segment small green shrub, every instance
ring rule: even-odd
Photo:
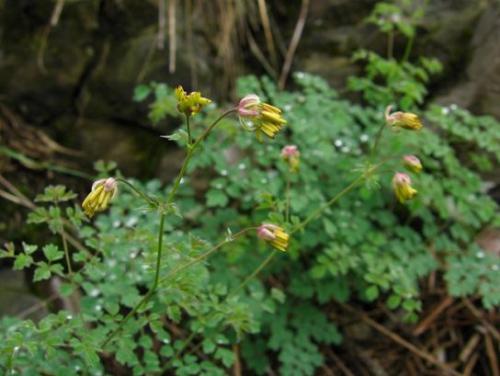
[[[499,123],[488,117],[476,117],[459,108],[434,106],[417,110],[426,95],[425,83],[439,67],[435,61],[423,60],[419,66],[363,51],[359,56],[367,59],[367,76],[351,79],[350,87],[363,93],[367,106],[357,105],[344,100],[321,78],[302,73],[295,74],[296,91],[280,91],[269,78],[243,77],[238,82],[238,94],[254,93],[283,110],[289,125],[273,142],[259,143],[235,121],[224,117],[208,138],[201,136],[221,113],[215,103],[190,120],[189,135],[182,127],[168,138],[186,149],[189,164],[172,186],[165,187],[158,181],[141,182],[123,178],[113,164],[97,163],[98,179],[116,175],[120,190],[107,212],[98,215],[93,223],[86,219],[71,192],[60,186],[50,187],[37,197],[38,208],[29,215],[28,223],[47,226],[54,238],[48,245],[7,245],[0,256],[13,261],[14,270],[32,269],[34,282],[59,277],[61,296],[79,295],[80,311],[73,313],[60,309],[38,322],[8,316],[0,321],[0,366],[4,374],[111,374],[129,370],[131,374],[225,375],[239,352],[249,373],[263,374],[278,362],[280,375],[312,375],[324,360],[319,346],[342,343],[342,333],[327,311],[331,302],[383,302],[409,322],[417,320],[421,307],[419,281],[433,271],[444,275],[451,296],[480,296],[486,309],[500,305],[498,258],[479,248],[474,239],[485,226],[499,226],[498,205],[486,195],[480,176],[473,170],[488,171],[499,160]],[[179,118],[172,88],[157,83],[136,88],[135,101],[151,100],[150,120],[154,123]],[[424,172],[412,175],[418,195],[404,206],[398,203],[389,186],[395,170],[400,171],[402,154],[417,154],[423,162]],[[426,126],[418,132],[384,128],[384,106],[396,103],[405,110],[419,112]],[[263,222],[276,223],[292,234],[287,253],[270,251],[269,243],[258,241],[252,232]],[[297,145],[300,152],[300,171],[294,174],[279,152],[283,145]],[[195,147],[190,138],[204,141]],[[383,130],[377,150],[373,146]]]

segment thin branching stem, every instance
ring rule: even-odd
[[[60,234],[62,241],[65,258],[67,266],[68,272],[70,279],[72,279],[73,275],[73,274],[70,257],[69,253],[68,244],[66,237],[66,233],[62,230],[61,229]]]
[[[186,122],[188,138],[188,148],[191,144],[192,140],[190,124],[190,115],[187,115],[186,113]]]
[[[377,131],[373,145],[370,151],[370,161],[373,160],[374,157],[377,149],[379,145],[380,141],[382,137],[383,132],[387,124],[383,123],[382,124]]]
[[[368,174],[372,174],[388,161],[383,161],[376,165],[370,167],[369,171],[363,173],[336,195],[309,215],[306,219],[293,228],[290,235],[304,228],[312,221],[318,217],[322,212],[330,207],[348,193],[359,186],[364,181]],[[277,250],[274,250],[245,280],[234,290],[231,296],[245,286],[248,282],[259,274],[272,260],[277,253]]]
[[[151,297],[154,293],[158,285],[161,262],[163,243],[164,224],[166,215],[165,213],[160,213],[160,223],[158,237],[158,244],[157,255],[156,268],[154,280],[152,285],[147,293],[139,302],[125,317],[119,324],[117,328],[108,336],[102,345],[102,349],[106,346],[131,318],[144,304],[148,302]]]
[[[392,59],[393,58],[394,42],[394,31],[392,30],[390,30],[388,34],[387,51],[387,55],[388,59]]]
[[[177,267],[173,269],[159,281],[160,286],[169,279],[178,273],[188,268],[193,265],[198,263],[206,259],[226,244],[234,241],[249,231],[257,229],[254,227],[250,227],[245,229],[244,229],[233,235],[228,239],[222,241],[207,251],[201,254],[194,258],[190,261]]]
[[[196,335],[196,332],[192,332],[184,341],[183,345],[179,348],[175,354],[162,368],[159,374],[163,374],[165,372],[171,367],[174,360],[176,360],[180,359],[180,356],[185,349],[189,346],[194,339]]]
[[[409,58],[413,47],[414,41],[414,35],[410,36],[407,42],[402,60],[402,62],[407,62]]]
[[[287,180],[286,185],[286,198],[285,217],[285,222],[288,223],[290,222],[290,214],[291,196],[290,198],[291,190],[291,181],[290,174],[287,174],[286,177]]]
[[[233,296],[249,283],[252,279],[260,273],[271,261],[278,252],[275,248],[272,253],[270,253],[258,267],[249,275],[244,279],[242,283],[229,294],[228,299]]]
[[[141,190],[136,187],[131,183],[125,179],[119,177],[115,180],[124,184],[134,192],[144,199],[148,204],[152,204],[153,205],[157,204],[157,201],[149,196]]]
[[[167,206],[172,204],[183,177],[184,177],[191,159],[194,153],[200,144],[223,118],[236,111],[236,109],[230,109],[217,118],[191,146],[188,147],[188,152],[184,160],[182,167],[167,198]]]
[[[363,173],[359,177],[354,180],[340,192],[331,199],[311,213],[307,218],[296,226],[294,228],[291,232],[292,234],[304,228],[308,224],[312,221],[318,216],[325,210],[335,203],[346,194],[353,190],[355,188],[364,180],[365,176]]]
[[[129,319],[137,313],[139,309],[149,301],[154,294],[160,282],[160,274],[163,245],[164,224],[167,212],[160,209],[160,223],[158,235],[158,245],[154,280],[152,285],[147,293],[139,302],[125,317],[119,324],[117,328],[106,338],[102,345],[102,349],[108,344],[123,327]],[[188,151],[178,175],[166,199],[166,208],[170,207],[174,200],[182,180],[186,173],[190,161],[196,149],[214,128],[223,118],[236,111],[236,109],[232,109],[225,112],[214,121],[195,142],[192,146],[188,144]],[[149,203],[157,203],[151,198],[124,179],[118,178],[117,180],[124,183],[137,193]],[[175,273],[180,271],[196,262],[198,262],[212,254],[207,252],[206,256],[202,258],[201,255],[197,258],[193,260],[185,266],[176,270]]]

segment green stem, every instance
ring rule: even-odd
[[[394,36],[394,32],[392,29],[390,32],[389,30],[388,36],[387,53],[388,59],[392,59],[393,57]]]
[[[163,245],[163,240],[164,226],[166,214],[162,213],[160,215],[160,222],[158,238],[158,245],[156,267],[154,280],[152,285],[147,293],[141,300],[127,315],[119,324],[117,328],[110,334],[104,342],[101,347],[104,348],[124,326],[128,322],[131,317],[135,315],[138,310],[146,303],[147,303],[154,293],[157,287],[159,282],[159,278],[161,262],[162,251]]]
[[[225,299],[225,301],[229,300],[232,297],[244,287],[254,278],[271,262],[274,257],[278,252],[275,248],[273,252],[268,255],[251,274],[247,276],[243,282],[236,288],[231,292],[228,295]],[[215,313],[211,312],[208,317],[209,318]],[[245,231],[252,229],[250,228]]]
[[[176,358],[174,359],[178,359],[182,353],[189,345],[193,340],[196,335],[195,331],[194,333],[193,331],[185,340],[183,345],[182,346],[177,352],[174,357]]]
[[[310,215],[302,222],[297,225],[290,233],[290,235],[298,231],[306,226],[310,222],[316,218],[319,214],[335,203],[341,198],[348,193],[358,186],[365,178],[367,173],[363,173],[340,192],[327,202],[316,210]],[[277,253],[277,250],[274,250],[250,275],[246,277],[246,279],[228,296],[232,296],[242,288],[252,279],[258,275],[272,260]],[[372,167],[368,173],[372,173],[386,162],[382,162]]]
[[[370,153],[369,160],[372,161],[376,151],[378,147],[384,130],[387,124],[383,123],[382,124],[379,128],[376,134],[374,143],[370,151]]]
[[[161,215],[160,213],[160,225],[158,239],[158,244],[157,257],[155,275],[154,281],[151,290],[155,290],[158,285],[160,272],[161,263],[161,259],[163,244],[163,239],[164,227],[165,219],[166,215],[162,213]]]
[[[402,60],[402,62],[404,62],[408,61],[411,51],[413,47],[414,39],[414,35],[412,35],[408,40],[408,41],[405,48],[404,54]]]
[[[134,192],[138,194],[140,196],[149,204],[156,205],[157,203],[158,202],[154,199],[150,197],[142,191],[134,186],[133,184],[129,182],[125,179],[119,177],[115,179],[117,180],[116,181],[123,183]]]
[[[247,276],[243,282],[235,289],[230,293],[227,299],[228,299],[233,296],[245,286],[267,266],[278,252],[275,248],[273,252],[268,255],[264,260],[251,274]]]
[[[302,222],[297,225],[291,232],[291,234],[295,233],[303,228],[325,210],[336,202],[342,197],[358,186],[365,178],[365,174],[362,174],[352,182],[340,192],[327,202],[322,205],[311,214]]]
[[[68,245],[65,232],[63,231],[65,230],[61,230],[60,233],[62,241],[65,258],[69,275],[69,276],[72,281],[73,274],[69,252]]]
[[[73,276],[73,274],[69,252],[67,240],[65,231],[64,230],[64,220],[61,216],[62,225],[60,230],[58,231],[62,241],[65,258],[66,263],[68,272],[69,279],[72,280]],[[56,205],[58,209],[60,208],[57,201],[56,200]]]
[[[370,175],[372,174],[389,161],[394,158],[388,158],[376,164],[371,166],[341,191],[327,202],[321,206],[317,209],[302,222],[297,225],[290,233],[290,235],[298,231],[306,226],[310,222],[316,218],[319,214],[338,201],[338,200],[358,186],[364,180]]]
[[[161,259],[163,244],[163,236],[166,213],[162,211],[160,214],[160,227],[158,237],[158,246],[155,275],[153,283],[146,295],[141,300],[127,315],[119,324],[118,326],[104,342],[101,348],[104,348],[111,340],[123,327],[129,319],[137,313],[138,309],[148,302],[153,295],[159,283],[159,278],[161,266]],[[183,177],[187,170],[190,161],[195,151],[200,144],[208,135],[215,126],[226,116],[236,111],[236,109],[232,109],[225,112],[214,121],[195,142],[192,146],[188,144],[188,151],[180,171],[168,196],[166,201],[167,207],[172,204]],[[157,203],[155,201],[141,191],[136,188],[126,180],[119,178],[119,181],[123,182],[141,196],[149,203]],[[177,272],[207,257],[217,249],[213,249],[212,251],[200,256],[181,268],[179,268],[174,272]]]
[[[185,270],[191,266],[204,260],[214,253],[224,245],[234,241],[247,232],[251,230],[256,230],[252,226],[251,228],[247,228],[233,235],[230,240],[225,240],[221,242],[206,252],[196,257],[190,261],[173,269],[165,276],[159,281],[160,285],[181,271]]]
[[[10,355],[7,361],[6,369],[7,371],[6,375],[12,375],[13,373],[13,360],[15,352],[15,347],[13,347]]]
[[[188,148],[191,144],[192,139],[190,125],[190,115],[187,115],[186,113],[185,118],[186,116],[186,121],[188,137],[188,146],[187,144]]]
[[[286,186],[286,202],[285,215],[285,219],[286,223],[289,223],[290,221],[290,209],[291,197],[290,199],[291,181],[290,176],[288,173],[286,176],[287,181]]]
[[[228,110],[219,116],[204,132],[197,140],[193,146],[193,148],[194,148],[205,139],[215,126],[225,117],[232,113],[237,112],[237,108],[233,108],[229,110]]]
[[[315,219],[318,215],[336,202],[345,195],[351,191],[359,185],[365,178],[366,174],[362,174],[350,184],[326,203],[321,206],[310,215],[302,222],[297,225],[291,232],[290,235],[298,231],[306,226],[310,222]],[[244,280],[229,296],[229,297],[233,296],[236,292],[240,291],[247,283],[255,277],[271,262],[274,257],[279,251],[275,250],[249,275]],[[383,162],[375,166],[370,169],[370,173],[374,172],[377,169],[385,162]]]
[[[173,361],[179,359],[179,358],[182,353],[190,344],[193,341],[196,334],[197,333],[193,332],[184,340],[184,343],[171,359],[171,360],[166,363],[162,368],[161,373],[162,374],[168,370],[171,366]]]
[[[180,171],[176,179],[167,199],[167,205],[172,203],[176,193],[185,174],[187,170],[190,161],[195,151],[200,144],[208,135],[213,129],[223,118],[236,111],[236,109],[232,109],[225,112],[215,120],[193,144],[188,148],[188,152],[182,166]]]

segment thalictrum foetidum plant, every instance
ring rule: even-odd
[[[145,203],[156,207],[159,214],[158,241],[156,264],[153,282],[147,293],[108,336],[103,343],[103,348],[115,337],[132,316],[137,314],[140,308],[147,304],[159,286],[164,234],[164,226],[167,216],[174,212],[176,194],[182,181],[185,177],[191,160],[198,148],[221,120],[234,113],[238,115],[242,129],[255,133],[258,140],[262,142],[262,134],[273,139],[286,123],[279,108],[264,102],[255,94],[249,94],[242,98],[237,106],[225,112],[210,125],[193,142],[191,135],[190,118],[201,111],[203,107],[212,102],[207,98],[203,98],[199,92],[186,93],[180,85],[175,91],[177,102],[177,110],[185,115],[187,132],[186,157],[170,191],[165,200],[149,197],[146,193],[135,187],[128,181],[125,185],[145,199]],[[290,227],[291,234],[299,230],[304,231],[306,225],[335,203],[338,199],[363,183],[366,176],[374,173],[385,164],[385,161],[374,163],[371,159],[367,164],[367,170],[361,172],[360,176],[338,194],[321,206],[302,222],[291,228],[288,219],[289,206],[281,222],[284,227],[271,223],[264,223],[257,227],[256,233],[259,238],[268,242],[275,249],[286,252],[290,239],[290,235],[285,227]],[[84,201],[82,205],[87,215],[91,218],[96,211],[103,211],[117,192],[117,180],[111,177],[106,179],[100,179],[93,184],[91,192]],[[372,158],[381,139],[383,129],[388,126],[410,130],[419,130],[422,125],[417,115],[410,113],[397,112],[390,114],[390,105],[386,111],[386,122],[382,124],[372,149]],[[402,203],[413,198],[417,191],[411,187],[410,179],[407,174],[396,173],[392,183],[396,195]],[[289,166],[289,174],[297,173],[300,154],[296,145],[287,145],[281,151],[281,155]],[[244,282],[239,289],[262,270],[271,260],[276,253],[272,253]],[[202,261],[213,253],[210,249],[206,254],[192,262],[189,266]],[[288,182],[286,195],[289,195],[290,184]]]
[[[331,301],[384,299],[389,308],[402,311],[406,320],[416,320],[420,308],[418,280],[432,271],[441,269],[453,295],[480,294],[486,307],[497,304],[495,260],[477,246],[461,251],[473,234],[494,220],[495,204],[479,192],[478,178],[457,160],[452,149],[413,114],[363,108],[338,99],[335,92],[318,78],[298,73],[295,80],[302,89],[296,92],[278,92],[268,80],[241,79],[241,91],[256,92],[222,113],[211,103],[191,114],[177,112],[186,123],[169,137],[185,148],[186,155],[178,175],[168,188],[155,181],[144,183],[122,177],[112,164],[97,163],[98,177],[81,209],[73,204],[76,195],[61,187],[50,187],[36,199],[38,206],[29,217],[29,223],[48,225],[55,241],[40,248],[30,244],[6,247],[1,257],[14,260],[14,269],[34,268],[34,281],[61,280],[57,300],[78,296],[79,309],[55,311],[37,324],[23,318],[3,319],[2,367],[15,372],[98,373],[110,372],[107,358],[139,375],[174,371],[179,374],[225,374],[239,355],[251,372],[264,372],[273,354],[277,354],[282,374],[310,375],[323,362],[317,346],[340,343],[342,337],[334,322],[328,319],[321,306]],[[159,89],[157,99],[165,103],[167,93],[175,100],[168,113],[174,116],[177,102],[173,89]],[[428,117],[448,116],[432,107]],[[269,100],[277,110],[263,115]],[[195,181],[208,179],[208,185],[201,189]],[[152,84],[149,89],[154,92],[161,84]],[[187,121],[192,129],[188,138]],[[468,201],[475,194],[477,203]]]
[[[121,364],[133,367],[138,373],[161,369],[157,355],[147,352],[152,358],[149,366],[129,359],[137,347],[129,342],[140,333],[146,342],[170,339],[169,332],[162,323],[165,318],[182,324],[182,310],[197,317],[208,328],[197,327],[173,352],[164,354],[170,360],[162,367],[184,369],[181,354],[200,331],[230,325],[238,337],[255,330],[250,311],[234,322],[224,315],[224,306],[241,305],[239,294],[277,255],[276,251],[281,251],[284,258],[297,233],[307,233],[307,227],[345,195],[366,182],[389,161],[394,160],[395,156],[379,158],[376,149],[381,140],[384,128],[415,129],[407,126],[408,122],[415,122],[415,115],[407,114],[397,121],[387,120],[383,122],[368,156],[357,176],[342,189],[300,219],[294,212],[292,188],[301,172],[301,154],[297,145],[273,146],[272,141],[286,125],[286,113],[276,106],[266,103],[253,93],[242,98],[237,106],[224,112],[203,129],[193,120],[211,101],[197,92],[187,93],[180,87],[175,90],[178,112],[184,116],[186,131],[181,130],[169,138],[184,141],[186,156],[177,176],[166,194],[152,193],[139,184],[120,175],[101,177],[93,183],[91,191],[82,203],[83,211],[89,219],[113,207],[124,195],[129,202],[127,210],[140,211],[126,227],[132,230],[129,234],[112,231],[108,236],[90,227],[77,207],[67,207],[65,213],[59,204],[74,198],[74,194],[58,187],[50,188],[37,200],[41,202],[53,202],[55,206],[37,208],[30,217],[31,223],[47,223],[55,234],[79,234],[82,240],[71,238],[76,251],[70,261],[66,239],[63,253],[56,245],[47,245],[42,249],[46,261],[36,261],[31,255],[37,251],[37,246],[25,245],[21,254],[15,255],[13,250],[6,250],[3,256],[16,258],[15,268],[20,269],[35,265],[35,281],[52,278],[62,279],[62,297],[83,291],[88,297],[82,299],[82,311],[69,316],[50,315],[44,321],[56,319],[60,328],[67,327],[67,332],[52,344],[54,351],[70,347],[75,352],[80,349],[79,361],[70,361],[83,369],[103,369],[99,358],[113,353]],[[246,226],[233,234],[228,226],[226,238],[217,244],[207,247],[199,234],[184,232],[181,238],[174,228],[189,214],[184,213],[182,200],[177,203],[177,195],[189,177],[190,163],[207,152],[209,138],[218,124],[223,124],[232,114],[240,119],[236,126],[249,137],[247,132],[255,133],[257,141],[250,142],[260,147],[270,147],[279,162],[287,166],[283,171],[283,180],[286,181],[283,200],[284,204],[270,208],[268,219],[257,222],[247,221]],[[217,284],[220,297],[199,312],[180,303],[169,305],[167,295],[185,279],[189,296],[188,279],[210,256],[243,238],[247,238],[251,233],[274,249],[245,277],[229,291],[226,284]],[[149,247],[155,250],[145,252],[143,261],[136,259],[123,272],[132,279],[126,284],[117,284],[115,293],[106,292],[107,298],[98,304],[89,302],[104,293],[105,287],[97,288],[99,279],[107,277],[102,266],[114,266],[128,254],[132,259]],[[8,372],[40,366],[37,362],[30,365],[25,360],[37,345],[28,341],[9,347],[10,351],[4,352],[5,368]],[[123,244],[124,240],[128,245],[119,256],[108,247],[113,243]],[[43,341],[43,334],[30,323],[32,341]],[[230,356],[221,350],[215,357],[227,366],[231,363]],[[182,237],[186,237],[191,249],[179,258]],[[143,284],[148,281],[146,292],[141,294],[135,283]],[[60,354],[56,358],[62,370],[70,366],[59,358]],[[92,329],[87,332],[77,330],[82,326],[90,325]],[[156,229],[155,242],[150,231],[143,232],[148,228]],[[121,278],[116,274],[110,274],[110,280]],[[166,316],[162,315],[161,305],[166,308]],[[272,142],[265,145],[263,135]],[[71,352],[63,352],[69,361]],[[124,216],[118,222],[131,220]],[[205,299],[195,295],[189,299]],[[157,223],[152,222],[151,217],[157,217]],[[205,294],[215,286],[209,285]],[[66,264],[61,262],[66,253]],[[106,169],[101,162],[100,170]],[[152,330],[153,336],[146,334]]]
[[[136,103],[151,99],[148,116],[154,125],[173,118],[183,122],[177,131],[165,137],[185,150],[184,161],[174,181],[166,187],[157,180],[142,182],[123,176],[112,163],[96,162],[97,178],[81,206],[74,193],[61,186],[49,187],[35,199],[37,207],[29,214],[28,224],[48,226],[50,239],[48,245],[8,244],[0,252],[0,257],[12,261],[13,269],[32,271],[34,282],[49,281],[58,288],[46,301],[50,312],[36,323],[25,314],[0,320],[0,368],[3,374],[43,374],[226,375],[241,359],[245,372],[266,375],[271,367],[283,375],[313,375],[324,361],[320,346],[340,344],[343,335],[329,312],[336,302],[383,303],[405,321],[415,322],[421,309],[420,281],[432,272],[442,277],[451,296],[470,296],[479,297],[487,310],[500,305],[498,257],[479,246],[475,240],[483,228],[499,226],[498,206],[485,192],[485,183],[475,170],[488,172],[500,160],[499,123],[490,117],[477,117],[456,106],[419,108],[427,94],[426,83],[441,67],[436,60],[421,58],[417,65],[409,62],[418,16],[409,19],[405,10],[382,2],[368,19],[388,35],[388,56],[384,58],[370,51],[359,51],[354,59],[365,62],[365,76],[351,77],[348,87],[363,94],[364,107],[344,100],[323,79],[303,73],[295,74],[295,91],[280,91],[268,78],[242,77],[238,82],[239,104],[224,111],[200,93],[156,83],[138,86],[133,96]],[[408,38],[407,48],[399,61],[392,45],[398,32]]]

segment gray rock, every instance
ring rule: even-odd
[[[26,318],[38,321],[46,315],[48,314],[44,301],[35,296],[30,292],[23,272],[10,270],[2,270],[0,273],[0,279],[2,286],[0,290],[0,317],[5,316],[17,316],[21,318]]]
[[[483,10],[475,28],[471,42],[461,47],[467,51],[470,58],[466,67],[464,76],[456,81],[456,84],[451,87],[448,92],[438,97],[437,101],[442,104],[447,105],[454,103],[461,106],[472,110],[473,112],[492,115],[500,119],[500,108],[497,103],[500,103],[500,4],[493,4]]]

